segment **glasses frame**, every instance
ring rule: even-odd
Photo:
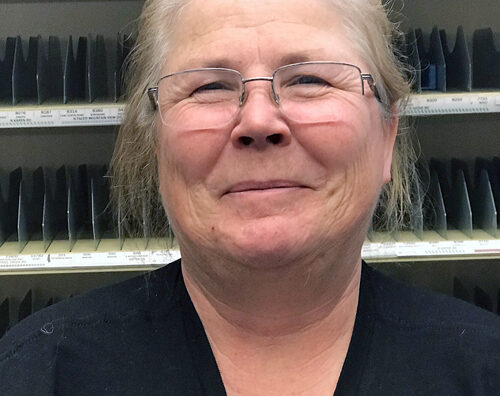
[[[242,74],[236,70],[228,68],[199,68],[189,69],[169,74],[164,76],[159,79],[156,85],[147,89],[147,94],[151,102],[153,111],[156,111],[159,106],[158,101],[159,89],[159,85],[162,80],[178,75],[200,71],[229,71],[239,76],[242,84],[242,91],[239,100],[239,108],[243,105],[245,98],[245,85],[247,82],[262,81],[267,81],[271,82],[271,86],[275,103],[279,106],[280,102],[280,99],[275,90],[274,83],[275,75],[280,71],[288,68],[305,65],[326,64],[332,64],[348,66],[355,68],[360,73],[361,93],[364,97],[365,92],[364,85],[365,80],[377,100],[381,103],[381,99],[375,82],[372,75],[369,73],[363,73],[359,67],[355,65],[341,62],[325,61],[309,61],[307,62],[301,62],[285,65],[278,68],[273,72],[271,76],[266,77],[264,76],[258,77],[244,78]]]

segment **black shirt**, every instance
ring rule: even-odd
[[[205,332],[184,285],[179,260],[156,271],[64,301],[34,314],[10,330],[0,341],[0,396],[47,395],[225,395],[224,387]],[[418,290],[391,280],[363,264],[358,310],[352,338],[337,388],[333,395],[498,395],[500,390],[500,320],[497,316],[460,301]]]

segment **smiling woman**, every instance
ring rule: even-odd
[[[206,395],[298,395],[493,394],[499,387],[499,318],[447,298],[431,295],[396,283],[371,270],[361,261],[361,248],[377,204],[391,216],[395,207],[403,208],[395,218],[403,217],[412,166],[411,151],[398,133],[399,111],[410,90],[392,44],[398,36],[379,0],[311,0],[194,0],[190,1],[146,0],[131,66],[130,100],[113,159],[114,194],[129,230],[146,220],[146,229],[173,231],[183,259],[151,274],[100,290],[44,310],[10,332],[0,343],[0,394],[28,394],[25,383],[45,394],[89,394]],[[50,335],[39,331],[48,322],[55,329]]]

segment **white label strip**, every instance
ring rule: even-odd
[[[4,108],[0,109],[0,128],[18,128],[35,127],[68,126],[88,126],[111,125],[118,125],[123,121],[124,105],[96,105],[95,107],[83,106],[78,106],[74,107],[68,106],[38,107],[32,107],[26,108],[19,105],[19,109],[14,108]]]
[[[413,95],[410,100],[406,109],[406,115],[419,116],[445,114],[462,114],[485,113],[493,113],[500,112],[500,92],[483,92],[473,93],[426,93],[419,95]]]
[[[170,251],[130,251],[108,252],[75,253],[42,254],[24,255],[16,255],[0,256],[0,270],[8,271],[28,269],[81,269],[88,268],[117,267],[161,266],[167,264],[180,258],[180,253],[177,249]]]

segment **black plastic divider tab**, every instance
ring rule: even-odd
[[[497,209],[500,208],[500,158],[495,156],[491,162],[490,168],[488,168],[490,177],[490,180],[492,188],[496,206]],[[500,214],[497,210],[497,222],[500,222]]]
[[[142,247],[146,250],[148,245],[149,239],[149,225],[147,221],[147,211],[146,200],[143,200],[142,204],[142,218],[143,238],[144,246]]]
[[[35,239],[39,240],[41,236],[42,232],[43,197],[44,195],[44,170],[40,167],[33,172],[32,179],[32,183],[31,196],[29,202],[29,211],[28,228],[31,239]]]
[[[119,32],[117,35],[116,49],[114,62],[113,75],[113,100],[116,102],[123,98],[122,97],[125,91],[124,82],[123,78],[126,70],[126,60],[128,56],[133,45],[131,35],[126,35],[122,36]]]
[[[490,178],[487,170],[483,169],[480,176],[479,185],[474,194],[475,196],[473,210],[473,217],[476,223],[479,227],[495,237],[497,236],[497,211],[490,182]]]
[[[48,62],[48,58],[44,44],[43,40],[39,37],[38,46],[36,68],[36,81],[37,101],[38,105],[42,103],[50,97],[51,81],[51,75],[49,69]]]
[[[473,36],[473,88],[500,88],[500,51],[497,51],[494,43],[493,32],[491,28],[475,29]]]
[[[94,242],[94,246],[96,251],[100,241],[103,237],[105,232],[109,227],[109,220],[110,220],[108,204],[109,200],[109,189],[107,181],[105,177],[107,170],[105,166],[96,172],[91,177],[91,208],[92,226]]]
[[[0,247],[8,237],[7,226],[8,205],[7,196],[4,200],[4,194],[2,190],[7,186],[7,181],[6,183],[7,178],[0,172]]]
[[[416,34],[414,29],[410,29],[406,36],[406,48],[405,53],[407,57],[407,61],[414,72],[413,79],[413,86],[412,88],[415,92],[420,93],[422,89],[421,78],[421,68],[420,57],[417,42]]]
[[[426,228],[434,230],[440,234],[443,238],[447,239],[447,213],[442,191],[438,175],[438,174],[434,168],[431,173],[430,183],[428,193],[426,196],[429,202],[427,214],[428,222]]]
[[[26,294],[19,305],[18,316],[18,321],[20,321],[33,313],[34,309],[33,308],[33,303],[32,290],[30,289]]]
[[[471,302],[472,300],[470,294],[467,289],[461,281],[457,277],[453,277],[453,296],[467,302]]]
[[[28,54],[26,61],[24,60],[22,40],[19,36],[16,39],[12,76],[12,102],[14,105],[23,100],[35,100],[37,97],[37,83],[36,79],[38,51],[40,37],[30,37],[29,41]]]
[[[50,245],[51,242],[55,239],[56,231],[56,219],[53,196],[50,182],[46,177],[44,184],[43,210],[42,219],[42,237],[44,244],[44,251],[46,251]]]
[[[69,251],[72,251],[74,245],[76,241],[77,235],[77,223],[76,194],[72,175],[69,173],[67,177],[67,225],[69,245]]]
[[[446,33],[444,30],[440,30],[440,36],[446,64],[446,84],[448,89],[453,88],[468,91],[472,91],[472,61],[466,38],[464,32],[463,27],[459,26],[457,29],[455,45],[453,52],[449,52]]]
[[[430,44],[429,51],[426,52],[422,30],[417,28],[415,31],[421,66],[421,86],[422,90],[437,90],[445,92],[446,90],[446,67],[444,55],[438,28],[434,27],[430,36]]]
[[[453,194],[455,198],[453,208],[455,226],[467,236],[472,237],[473,222],[472,215],[472,210],[466,180],[463,169],[457,169],[455,180],[454,178]]]
[[[64,65],[63,78],[63,103],[65,104],[74,99],[78,99],[82,100],[85,99],[86,73],[87,37],[80,37],[78,41],[77,53],[76,58],[74,57],[72,36],[70,36],[68,43]]]
[[[0,62],[0,101],[12,103],[12,76],[14,60],[14,56],[16,44],[16,39],[13,37],[8,37],[6,40],[4,60]]]
[[[3,300],[3,301],[0,305],[0,338],[2,337],[9,328],[11,323],[10,312],[10,303],[9,298],[7,298]]]
[[[22,168],[18,168],[9,174],[8,192],[7,201],[3,203],[3,207],[0,213],[0,235],[5,242],[11,235],[17,234],[17,223],[19,199],[19,189],[22,178]]]
[[[23,250],[27,243],[29,239],[28,223],[29,219],[29,207],[25,181],[21,179],[19,191],[18,207],[17,230],[17,238],[19,245],[19,253]]]
[[[493,310],[493,305],[491,297],[481,288],[479,286],[475,286],[474,289],[474,304],[479,307],[487,310],[492,312]]]
[[[98,98],[108,98],[107,89],[107,65],[104,39],[102,35],[97,35],[95,41],[92,39],[91,35],[88,35],[87,42],[86,71],[87,80],[86,81],[86,97],[90,104]]]
[[[48,45],[48,51],[40,37],[38,44],[38,52],[36,76],[38,105],[49,99],[54,99],[62,101],[62,79],[61,52],[59,38],[50,35]]]
[[[125,236],[123,222],[123,197],[120,191],[118,198],[117,209],[116,225],[118,237],[119,245],[119,249],[120,251],[123,247],[124,241]]]
[[[54,98],[58,100],[58,101],[62,101],[63,97],[63,76],[61,47],[59,38],[55,36],[50,36],[49,39],[48,62],[50,81],[51,86],[49,98]]]

